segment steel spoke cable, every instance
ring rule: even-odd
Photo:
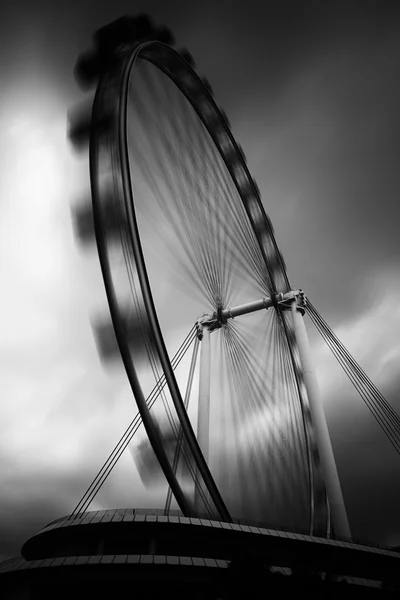
[[[277,346],[277,352],[279,364],[280,377],[280,381],[283,383],[281,393],[285,398],[285,403],[288,408],[290,412],[291,422],[292,427],[288,427],[288,431],[294,433],[294,429],[293,426],[295,421],[293,409],[293,402],[290,401],[290,392],[293,391],[291,387],[290,370],[286,367],[288,367],[288,359],[285,346],[282,339],[281,335],[278,335]],[[289,447],[289,440],[285,440]]]
[[[113,468],[139,428],[142,422],[138,412],[134,419],[120,440],[117,446],[104,465],[91,485],[92,489],[90,493],[87,497],[84,503],[79,510],[80,513],[85,511],[90,504],[97,493],[104,483]],[[158,397],[160,389],[165,386],[166,382],[164,377],[164,381],[158,383],[153,390],[155,392],[148,400],[148,407],[151,409]],[[179,363],[182,357],[183,359],[183,354],[179,360]],[[90,487],[86,494],[87,495],[90,489]],[[82,508],[83,505],[86,508]],[[75,509],[74,514],[77,509]]]
[[[291,436],[288,440],[288,446],[290,450],[290,459],[288,467],[292,466],[292,477],[301,488],[308,487],[307,492],[309,496],[308,477],[309,477],[307,455],[305,446],[306,442],[302,422],[301,405],[299,401],[298,391],[293,370],[293,366],[287,344],[287,339],[278,319],[276,321],[280,364],[281,380],[286,398],[286,404],[288,408],[288,417],[290,425],[286,430],[286,435]],[[296,500],[300,499],[305,509],[306,499],[303,493],[296,497]],[[294,502],[293,509],[297,509],[297,502]],[[296,404],[297,410],[294,409]]]
[[[318,322],[332,342],[348,363],[353,372],[357,375],[362,388],[376,400],[377,404],[382,411],[382,415],[385,415],[389,420],[392,427],[400,434],[400,422],[397,414],[361,368],[328,326],[313,307],[311,307],[310,317],[312,315],[313,320]]]
[[[275,319],[276,325],[276,335],[278,350],[277,354],[280,365],[280,377],[279,375],[280,388],[279,397],[284,393],[288,407],[288,415],[291,425],[288,429],[289,433],[292,432],[292,441],[288,440],[289,447],[293,455],[293,443],[300,450],[295,452],[295,456],[298,456],[299,473],[301,472],[300,467],[307,472],[308,489],[307,494],[309,500],[310,524],[313,518],[313,486],[311,482],[312,471],[311,458],[309,451],[307,431],[305,427],[302,404],[300,399],[297,380],[295,374],[292,354],[292,350],[289,345],[286,330],[282,327],[283,315],[277,314]],[[297,483],[302,490],[306,484],[302,483],[305,479],[298,474]],[[296,438],[294,426],[301,421],[301,426],[297,428],[297,436]],[[300,495],[304,505],[306,501],[304,494]],[[295,412],[295,404],[299,408]],[[300,453],[304,457],[300,460]],[[294,462],[292,457],[290,463]],[[293,508],[298,508],[296,504]]]
[[[212,302],[213,297],[211,294],[211,298],[209,298],[209,302],[211,300]],[[212,292],[210,293],[212,294]],[[178,230],[177,229],[177,231],[178,231]]]
[[[86,507],[89,505],[109,474],[137,431],[141,424],[140,413],[137,413],[135,417],[125,432],[109,457],[76,508],[73,514],[79,509],[79,512],[82,512],[82,502]],[[148,405],[151,409],[159,394],[159,388],[165,386],[166,381],[164,376],[163,381],[157,383],[152,392],[148,398]],[[174,368],[176,368],[183,357],[187,349],[190,345],[194,338],[194,335],[188,346],[174,364]]]
[[[196,257],[194,264],[196,276],[190,273],[187,269],[186,272],[191,278],[203,295],[206,288],[208,293],[207,296],[207,300],[212,306],[214,295],[214,291],[205,270],[204,264],[201,260],[201,252],[193,253],[193,246],[191,246],[189,238],[182,238],[181,236],[180,242],[185,251],[185,255],[190,258],[191,258],[194,253]],[[177,238],[182,234],[178,224],[168,212],[168,209],[165,209],[166,216]],[[162,198],[162,194],[157,194],[157,196]],[[196,238],[193,238],[194,243],[196,243]],[[144,166],[147,166],[144,161]],[[199,283],[203,281],[203,284]]]
[[[264,374],[258,358],[240,335],[236,326],[233,326],[230,331],[232,342],[236,350],[238,358],[238,364],[241,368],[238,372],[242,378],[244,374],[245,376],[249,387],[248,392],[248,398],[251,399],[254,409],[259,408],[260,404],[259,398],[266,394],[270,399],[272,395],[272,391],[270,386],[266,389],[267,382],[264,376]],[[258,369],[254,369],[254,364],[258,365]]]
[[[296,422],[297,440],[302,440],[305,444],[305,440],[302,415],[300,398],[295,376],[293,364],[288,346],[288,341],[286,336],[280,325],[280,321],[276,320],[278,339],[278,343],[282,348],[280,355],[284,358],[282,370],[283,370],[283,378],[287,383],[291,391],[291,397],[296,401],[290,402],[289,407],[291,413],[293,426]],[[294,434],[294,426],[288,430]],[[295,405],[299,408],[295,411]],[[306,453],[303,458],[306,459]],[[303,452],[305,449],[303,445]]]
[[[359,386],[359,381],[356,374],[349,365],[340,353],[338,353],[335,346],[329,338],[325,336],[323,330],[316,325],[327,344],[330,348],[356,389],[373,415],[393,446],[395,447],[396,451],[400,453],[400,442],[396,440],[396,436],[388,427],[384,417],[379,411],[365,392],[362,387]]]
[[[140,413],[138,412],[127,428],[122,436],[92,482],[80,501],[75,508],[71,516],[78,512],[82,512],[81,505],[86,504],[87,497],[91,496],[93,489],[101,479],[106,471],[107,472],[106,479],[113,467],[128,445],[136,432],[141,423]],[[179,364],[190,346],[196,337],[195,326],[190,331],[183,342],[172,360],[172,364],[175,370]],[[163,375],[153,388],[148,397],[147,402],[150,409],[153,406],[159,394],[162,387],[166,385],[165,375]],[[93,500],[92,496],[89,504]],[[108,470],[111,464],[112,465],[109,471]],[[97,495],[98,488],[95,493]]]
[[[231,361],[233,365],[232,372],[234,377],[234,372],[240,372],[244,369],[241,365],[239,369],[240,362],[239,355],[237,351],[237,344],[235,344],[235,336],[229,336],[228,340],[233,352],[233,356],[231,356]],[[265,455],[263,449],[258,446],[258,451],[254,455],[254,449],[252,454],[250,454],[251,463],[257,472],[257,463],[262,471],[263,467],[265,472],[265,459],[259,458]],[[286,497],[289,500],[292,496],[290,488],[290,483],[287,477],[282,479],[283,488],[282,492]],[[250,394],[250,398],[252,394],[247,387],[242,388],[240,396],[245,398]],[[293,447],[289,445],[290,452],[293,453]],[[256,479],[259,483],[260,482],[260,473]],[[280,378],[283,383],[284,377],[281,374]],[[281,461],[285,459],[284,455],[279,460]],[[238,388],[240,385],[240,380],[237,384]],[[265,479],[264,475],[261,479]],[[287,443],[286,446],[288,448]]]
[[[180,156],[183,154],[180,152],[179,155]],[[254,233],[253,236],[254,238]],[[174,196],[173,195],[173,197],[174,197]]]
[[[400,453],[400,440],[397,432],[393,432],[390,424],[388,425],[385,415],[380,412],[378,407],[373,402],[366,391],[360,383],[357,373],[352,368],[343,356],[337,349],[334,344],[320,327],[315,323],[325,341],[346,373],[356,389],[373,415],[393,446],[395,447],[396,451]]]
[[[344,355],[357,373],[360,378],[374,395],[377,398],[388,417],[391,417],[396,424],[400,433],[400,417],[369,378],[345,347],[336,335],[311,303],[307,300],[309,311],[313,314],[314,318],[318,320],[327,333],[331,336],[334,342]]]
[[[163,130],[159,132],[159,136],[164,139],[166,143],[166,147],[165,149],[168,154],[169,155],[173,154],[173,149],[170,144],[170,136],[167,137],[166,132]],[[202,251],[207,250],[207,248],[213,247],[205,241],[201,239],[200,241],[203,241],[203,246]],[[173,162],[176,162],[182,154],[180,150],[179,150]],[[181,172],[181,168],[176,170],[177,172]],[[215,290],[215,280],[213,283],[213,287]],[[202,202],[197,205],[201,208]],[[176,198],[175,194],[171,197]],[[164,165],[164,159],[162,163]],[[191,219],[189,222],[193,221]],[[206,227],[206,232],[208,229]],[[190,194],[189,196],[188,198],[190,198]],[[196,181],[197,184],[197,178]]]
[[[248,363],[246,361],[247,355],[246,357],[245,351],[238,341],[237,336],[235,336],[235,327],[233,326],[226,330],[227,338],[229,342],[230,358],[232,369],[232,378],[236,383],[237,389],[241,391],[242,401],[238,403],[242,419],[246,418],[246,407],[248,404],[248,400],[253,398],[255,395],[254,391],[259,391],[253,381],[252,378],[253,373],[250,371]]]
[[[240,356],[240,351],[238,351],[238,347],[237,340],[235,336],[231,336],[231,349],[233,352],[234,365],[233,369],[234,373],[240,373],[243,369],[243,365],[240,369],[240,364],[242,359]],[[251,380],[251,376],[247,384],[247,390],[245,387],[243,390],[243,382],[242,385],[241,398],[245,399],[246,398],[254,396],[254,387],[252,390],[248,387]],[[239,381],[235,383],[238,388],[241,382]],[[259,390],[262,395],[264,390]],[[242,402],[238,405],[242,408]],[[259,452],[262,453],[262,451],[259,446]],[[245,413],[243,418],[246,418]],[[251,457],[254,458],[254,455]]]
[[[175,223],[174,215],[171,211],[169,198],[164,198],[161,190],[157,182],[153,172],[144,156],[142,155],[138,162],[140,162],[143,171],[147,177],[145,177],[149,182],[150,180],[157,191],[155,195],[157,200],[161,199],[162,203],[159,203],[165,214],[167,220],[172,226],[178,240],[181,232],[177,223]],[[185,254],[190,257],[194,257],[197,264],[196,270],[200,269],[197,274],[198,277],[203,280],[207,279],[206,272],[203,271],[203,265],[201,261],[199,263],[199,257],[201,254],[198,250],[195,252],[191,252],[190,239],[186,240],[181,239],[181,243],[185,241]],[[158,161],[158,165],[161,170],[163,176],[163,180],[168,188],[172,199],[176,197],[177,195],[173,186],[170,180],[171,170],[165,170],[165,165],[164,157],[162,154],[161,157]],[[156,159],[158,158],[158,151],[155,147],[152,152]],[[212,289],[208,291],[213,298]],[[156,136],[152,136],[151,139],[156,139]],[[196,236],[193,241],[197,241]]]
[[[258,399],[256,411],[257,413],[263,404],[263,399],[265,396],[265,390],[259,386],[254,386],[254,381],[252,378],[252,374],[249,370],[249,366],[244,370],[247,371],[247,378],[242,382],[236,378],[236,385],[240,390],[239,386],[241,386],[241,394],[242,402],[238,403],[242,414],[242,420],[245,421],[249,418],[245,411],[251,410],[251,413],[255,414],[254,409],[250,406],[246,410],[246,404],[248,405],[245,400],[248,398],[253,398],[257,395]],[[243,374],[243,352],[240,351],[240,347],[234,335],[231,335],[231,344],[235,359],[234,372]],[[266,407],[264,402],[264,411]],[[272,413],[272,417],[274,420],[274,416]]]
[[[249,374],[248,366],[245,361],[242,361],[241,350],[237,343],[233,333],[233,327],[226,330],[226,336],[229,343],[229,356],[232,374],[231,375],[234,382],[238,389],[241,393],[241,397],[244,402],[248,403],[250,399],[256,398],[256,403],[258,398],[253,392],[252,388],[253,386],[251,377],[252,373]],[[247,416],[245,409],[245,405],[241,402],[239,402],[239,409],[241,413],[241,419],[245,419]],[[254,407],[257,408],[257,402]]]
[[[211,244],[209,243],[207,244],[206,242],[206,245],[211,246]],[[209,227],[206,227],[206,232],[208,228]],[[215,285],[213,286],[214,288],[215,291]],[[200,205],[204,203],[199,203]],[[201,236],[202,239],[204,236]],[[215,292],[214,290],[214,294],[215,296]],[[208,268],[208,263],[207,266]],[[208,262],[210,262],[209,260]],[[218,291],[217,292],[218,294]]]
[[[331,337],[329,337],[317,319],[313,319],[314,323],[321,335],[349,378],[380,426],[396,451],[400,454],[400,441],[396,432],[392,432],[385,419],[385,415],[380,412],[378,407],[374,404],[365,389],[360,383],[360,379],[358,374],[334,342]]]
[[[213,296],[212,289],[209,288],[209,284],[202,262],[198,259],[201,255],[197,252],[193,252],[189,239],[181,237],[180,241],[187,257],[192,258],[192,254],[195,257],[193,265],[196,275],[195,277],[189,270],[185,269],[187,274],[191,277],[193,283],[199,288],[200,292],[204,295],[204,286],[200,286],[199,281],[205,281],[208,292],[208,301],[212,300]],[[144,157],[142,158],[135,154],[136,161],[141,167],[146,179],[152,182],[152,187],[156,189],[157,193],[153,195],[158,199],[161,199],[161,204],[166,218],[175,234],[178,239],[181,232],[178,225],[170,212],[168,201],[164,198],[161,190],[158,185],[153,173],[149,167]],[[170,190],[171,196],[174,190]],[[196,238],[194,238],[194,242],[196,242]]]
[[[284,352],[279,339],[278,343],[273,350],[273,355],[278,355],[278,359],[280,390],[277,400],[273,402],[270,413],[270,418],[274,424],[272,430],[274,433],[274,441],[271,440],[271,446],[275,448],[274,453],[275,459],[273,469],[274,486],[276,497],[276,502],[281,503],[283,499],[286,502],[292,503],[293,493],[293,481],[289,477],[289,473],[291,465],[290,455],[294,452],[287,434],[287,430],[291,423],[286,423],[285,429],[282,429],[279,415],[284,415],[284,423],[290,416],[290,412],[288,412],[288,405],[290,407],[292,400],[283,369],[285,358]],[[275,323],[275,314],[271,312],[272,316],[272,323]],[[276,413],[277,409],[279,414]]]
[[[280,480],[280,485],[282,489],[284,500],[291,499],[291,511],[293,511],[293,494],[291,494],[294,481],[298,483],[295,478],[289,482],[288,474],[290,470],[292,460],[293,449],[287,436],[288,430],[292,429],[286,424],[284,431],[279,427],[280,436],[282,440],[282,444],[285,448],[286,452],[282,451],[279,457],[279,468],[276,475]],[[279,379],[280,385],[279,400],[279,404],[286,409],[286,419],[290,419],[289,413],[292,402],[288,392],[289,383],[285,377],[285,350],[280,333],[278,328],[277,345],[276,349],[279,368]],[[282,414],[282,407],[280,411]]]
[[[193,161],[194,170],[198,172],[198,166],[204,164],[208,167],[208,171],[212,172],[214,183],[216,178],[215,173],[219,175],[220,169],[216,170],[216,160],[210,161],[206,152],[210,148],[204,145],[205,133],[204,128],[202,128],[200,134],[196,136],[194,141],[192,136],[189,142],[189,148],[192,149],[195,141],[200,145],[199,160]],[[198,119],[186,98],[180,92],[178,95],[180,102],[180,108],[186,115],[186,117],[193,119]],[[174,132],[178,138],[183,131],[187,138],[190,127],[182,127],[185,119],[180,119],[178,122],[179,130]],[[211,145],[210,151],[215,154],[216,150],[215,146]],[[178,156],[185,158],[186,154],[179,151]],[[218,217],[214,221],[220,225],[220,220]],[[193,151],[188,154],[193,157]],[[225,269],[221,272],[230,272]],[[211,219],[210,224],[212,225],[213,221]],[[220,230],[216,227],[217,233]],[[212,193],[210,197],[214,197]],[[227,256],[226,252],[224,256]],[[207,182],[208,184],[208,177]]]
[[[248,368],[250,371],[253,365],[258,365],[256,376],[261,385],[268,386],[268,395],[272,398],[273,392],[272,379],[269,373],[261,373],[263,365],[260,363],[261,359],[257,354],[255,347],[256,338],[262,339],[263,347],[269,342],[270,351],[272,356],[274,356],[273,339],[272,333],[274,325],[273,313],[272,317],[266,313],[264,319],[265,331],[261,337],[257,326],[257,335],[255,335],[255,331],[251,332],[249,321],[246,326],[239,323],[233,323],[232,332],[240,345],[242,354]]]
[[[280,437],[282,450],[279,457],[281,468],[277,471],[277,475],[281,480],[286,490],[286,496],[290,495],[290,490],[287,489],[287,474],[290,464],[287,452],[292,453],[292,448],[287,437],[287,424],[284,431],[275,415],[275,412],[278,407],[281,414],[283,408],[286,409],[286,419],[288,416],[287,409],[291,404],[291,400],[288,396],[288,387],[284,372],[285,358],[284,348],[281,343],[280,336],[278,336],[278,342],[274,349],[278,359],[277,361],[280,385],[279,400],[275,404],[272,414],[275,421],[275,430]]]
[[[238,371],[238,367],[235,350],[232,347],[232,341],[229,330],[226,330],[222,338],[226,349],[224,354],[226,358],[226,363],[229,374],[228,380],[230,388],[229,398],[233,398],[237,395],[239,389],[240,397],[245,399],[247,392],[241,380],[236,381],[236,374]],[[236,440],[238,431],[243,423],[242,414],[242,408],[240,403],[231,401],[230,408],[233,419],[233,425],[231,428],[231,437]],[[247,471],[243,456],[236,443],[233,447],[235,454],[235,464],[241,481],[246,481]],[[241,493],[239,500],[241,511],[245,503],[245,499],[247,486],[240,486]],[[259,477],[255,481],[260,482]],[[231,464],[231,469],[235,466]]]
[[[236,437],[236,433],[238,426],[237,406],[229,401],[235,393],[229,360],[226,359],[226,346],[228,342],[225,332],[217,332],[218,340],[218,356],[217,373],[221,373],[221,377],[217,378],[218,388],[214,397],[222,400],[216,402],[219,409],[218,417],[218,421],[213,422],[217,432],[219,443],[216,450],[217,455],[224,455],[221,462],[222,468],[219,472],[219,478],[224,481],[231,502],[233,502],[232,492],[237,493],[236,476],[236,472],[235,468],[238,463],[239,454]],[[226,436],[221,436],[221,426]],[[240,480],[243,480],[241,473]],[[221,383],[223,388],[221,391]]]
[[[283,312],[279,312],[278,316],[285,338],[296,383],[297,393],[301,409],[303,429],[308,462],[310,509],[309,531],[311,535],[314,528],[314,523],[316,508],[316,502],[317,494],[319,489],[318,485],[322,479],[318,476],[320,473],[320,467],[316,460],[317,446],[311,424],[310,413],[308,403],[308,399],[305,393],[304,385],[302,385],[301,375],[298,369],[299,359],[297,346],[292,344],[290,340],[296,340],[290,323]]]
[[[180,444],[181,455],[193,480],[195,487],[202,499],[207,512],[211,517],[213,514],[212,505],[210,500],[208,499],[207,491],[202,488],[203,480],[198,472],[196,464],[193,464],[193,458],[190,452],[187,448],[184,442],[182,427],[176,421],[173,416],[173,409],[170,405],[164,391],[164,387],[163,387],[160,394],[165,411],[170,425],[171,431],[175,439],[177,449]],[[183,439],[183,444],[179,442],[181,436]],[[175,476],[177,472],[173,469]],[[157,373],[157,367],[155,367],[156,371]],[[185,408],[187,410],[186,405]]]
[[[235,348],[240,366],[242,366],[243,370],[248,382],[251,383],[253,389],[258,391],[258,395],[262,395],[266,389],[266,391],[269,397],[271,397],[272,391],[272,387],[270,377],[263,377],[261,359],[249,343],[248,337],[240,330],[238,325],[234,323],[229,331],[232,342]]]
[[[242,237],[244,234],[245,243],[250,249],[250,256],[261,256],[260,250],[257,243],[254,233],[250,226],[250,223],[243,205],[241,202],[232,203],[232,193],[229,193],[226,199],[230,210],[230,216],[235,216],[235,224],[239,223],[239,232]],[[218,176],[223,178],[223,184],[221,187],[221,180],[217,181],[225,194],[230,187],[235,193],[236,191],[232,186],[232,181],[227,169],[218,169],[217,172]],[[209,164],[214,177],[216,171],[215,167],[218,162],[218,159],[221,160],[218,150],[215,145],[211,145],[212,159]],[[266,271],[263,259],[259,262],[263,267],[263,271]]]

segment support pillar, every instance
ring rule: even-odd
[[[209,432],[210,410],[210,389],[211,357],[210,334],[208,326],[203,326],[200,353],[199,386],[198,405],[197,438],[201,450],[207,463],[209,459]],[[195,511],[205,513],[204,503],[196,488],[195,493]]]
[[[322,470],[326,487],[334,530],[339,537],[349,540],[351,539],[351,533],[348,521],[343,497],[325,416],[320,396],[318,384],[313,366],[308,339],[303,317],[298,307],[296,298],[292,303],[292,311],[295,335],[299,352],[301,365],[310,408],[313,426],[320,457]]]

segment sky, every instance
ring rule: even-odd
[[[77,245],[71,225],[71,207],[89,194],[87,157],[75,157],[66,139],[66,115],[69,107],[84,97],[74,83],[73,70],[77,54],[88,46],[93,30],[132,10],[150,13],[156,23],[172,28],[179,45],[188,47],[196,60],[198,71],[210,80],[217,102],[225,109],[261,193],[294,287],[301,287],[386,398],[399,412],[400,243],[397,231],[400,219],[399,192],[400,19],[393,3],[363,2],[224,2],[135,2],[77,2],[13,2],[0,8],[0,127],[0,273],[2,281],[0,324],[0,558],[17,554],[23,541],[53,519],[71,512],[135,413],[125,374],[118,366],[104,370],[96,350],[90,321],[107,309],[97,257]],[[386,544],[400,544],[400,460],[308,321],[309,335],[353,536]],[[138,481],[131,455],[126,453],[91,507],[152,506],[152,496]]]

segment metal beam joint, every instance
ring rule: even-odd
[[[297,303],[297,309],[303,316],[305,312],[306,300],[304,292],[300,289],[294,290],[284,294],[280,293],[273,297],[265,297],[258,300],[241,305],[224,309],[221,304],[213,314],[209,315],[205,314],[196,321],[197,337],[201,340],[203,336],[203,328],[206,327],[210,333],[218,329],[227,324],[228,320],[243,315],[262,310],[267,310],[272,307],[282,311],[286,311],[291,310],[293,301]]]

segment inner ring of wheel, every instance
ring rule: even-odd
[[[157,351],[184,434],[197,466],[217,510],[222,520],[232,520],[214,481],[199,446],[188,418],[166,349],[158,321],[145,265],[135,214],[130,175],[127,132],[127,115],[128,95],[130,76],[136,60],[139,56],[152,63],[167,75],[186,97],[201,119],[222,157],[239,192],[258,240],[272,283],[275,279],[274,270],[269,265],[279,265],[279,269],[289,287],[281,258],[276,246],[271,225],[264,211],[255,185],[248,171],[238,147],[233,138],[225,121],[202,82],[179,54],[166,45],[156,42],[148,42],[135,48],[126,62],[120,76],[117,141],[119,148],[121,178],[130,239],[137,269],[142,294],[149,322],[153,333]],[[161,440],[157,438],[157,432],[151,429],[151,424],[145,414],[147,409],[143,395],[132,364],[128,357],[129,351],[119,322],[116,298],[111,292],[113,285],[109,266],[103,264],[107,259],[104,244],[104,234],[95,236],[103,250],[99,252],[114,327],[118,343],[127,373],[139,407],[148,436],[162,468],[183,512],[187,512],[188,508],[179,498],[179,486],[163,451]],[[279,291],[286,291],[280,284]]]

